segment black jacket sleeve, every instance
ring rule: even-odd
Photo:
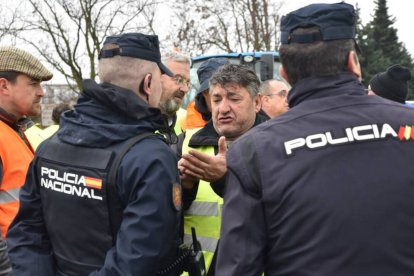
[[[176,167],[177,161],[172,151],[162,142],[154,142],[154,139],[145,139],[133,147],[124,157],[119,167],[117,185],[121,201],[125,204],[122,222],[117,237],[116,244],[107,254],[103,267],[98,271],[91,274],[91,276],[122,275],[155,275],[158,270],[165,264],[170,252],[174,250],[175,241],[179,240],[179,225],[180,213],[175,209],[172,192],[174,183],[179,183],[179,177]]]
[[[183,208],[184,210],[188,210],[192,203],[195,199],[198,191],[199,182],[197,180],[197,183],[196,181],[191,189],[187,189],[183,188],[182,192],[183,192],[182,196],[183,202]]]
[[[6,276],[11,275],[11,267],[7,253],[7,247],[6,243],[0,235],[0,275],[2,276]]]
[[[224,196],[224,203],[222,217],[221,232],[216,269],[216,276],[240,275],[247,276],[257,276],[262,275],[266,256],[266,226],[265,213],[262,201],[261,196],[254,192],[256,188],[256,181],[252,178],[248,168],[252,166],[253,160],[246,156],[247,147],[245,143],[231,146],[227,156],[227,164],[228,168],[227,175],[226,189],[232,192],[226,192]]]
[[[225,175],[216,181],[214,181],[210,182],[210,185],[215,193],[219,196],[223,198],[224,194],[226,178],[227,173]]]

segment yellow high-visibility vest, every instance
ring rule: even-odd
[[[24,131],[24,133],[33,149],[34,150],[36,150],[40,143],[42,143],[45,139],[43,135],[43,130],[40,128],[38,124],[35,124]]]
[[[185,109],[181,108],[176,112],[177,117],[176,122],[174,128],[176,135],[178,135],[182,133],[182,124],[183,120],[185,120],[186,115],[187,111]]]
[[[52,125],[44,129],[43,130],[42,135],[44,139],[46,139],[50,137],[55,133],[58,131],[59,127],[59,125],[55,124]]]
[[[200,180],[196,197],[189,209],[184,212],[184,242],[189,245],[192,243],[191,231],[191,227],[195,227],[197,236],[202,248],[205,260],[206,270],[208,271],[212,262],[215,250],[216,250],[220,236],[220,232],[222,212],[223,199],[216,194],[211,187],[209,182],[202,180]],[[191,138],[200,128],[194,129],[187,129],[182,149],[183,153],[188,153],[190,148],[188,145]],[[201,152],[214,156],[214,146],[203,146],[196,149]]]

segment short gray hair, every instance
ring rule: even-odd
[[[260,87],[260,94],[265,95],[269,95],[271,92],[271,88],[270,84],[271,80],[267,80],[263,82],[262,83]]]
[[[189,64],[191,67],[191,59],[189,55],[174,51],[163,53],[161,58],[162,62],[162,63],[166,64],[170,61],[174,61],[176,62]]]
[[[283,83],[285,84],[282,80],[278,79],[269,79],[267,80],[262,82],[260,88],[260,94],[263,95],[268,95],[272,93],[272,89],[271,84],[272,82],[277,83]]]

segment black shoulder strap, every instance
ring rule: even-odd
[[[153,136],[159,136],[156,134],[151,132],[147,132],[131,138],[123,143],[119,150],[117,150],[116,154],[108,173],[107,192],[108,214],[109,214],[110,224],[112,234],[112,238],[113,244],[115,244],[117,232],[118,232],[122,219],[122,214],[123,212],[122,205],[118,196],[117,187],[116,185],[117,181],[117,176],[118,168],[124,156],[130,149],[133,146],[140,141],[148,137]]]

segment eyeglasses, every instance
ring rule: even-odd
[[[288,91],[284,90],[282,90],[276,93],[272,93],[264,96],[275,96],[275,95],[279,96],[283,98],[286,98],[288,94]]]
[[[187,79],[184,77],[180,75],[175,75],[175,76],[171,78],[176,82],[177,85],[182,86],[183,86],[183,85],[188,87],[189,89],[191,86],[191,84],[189,79]]]

